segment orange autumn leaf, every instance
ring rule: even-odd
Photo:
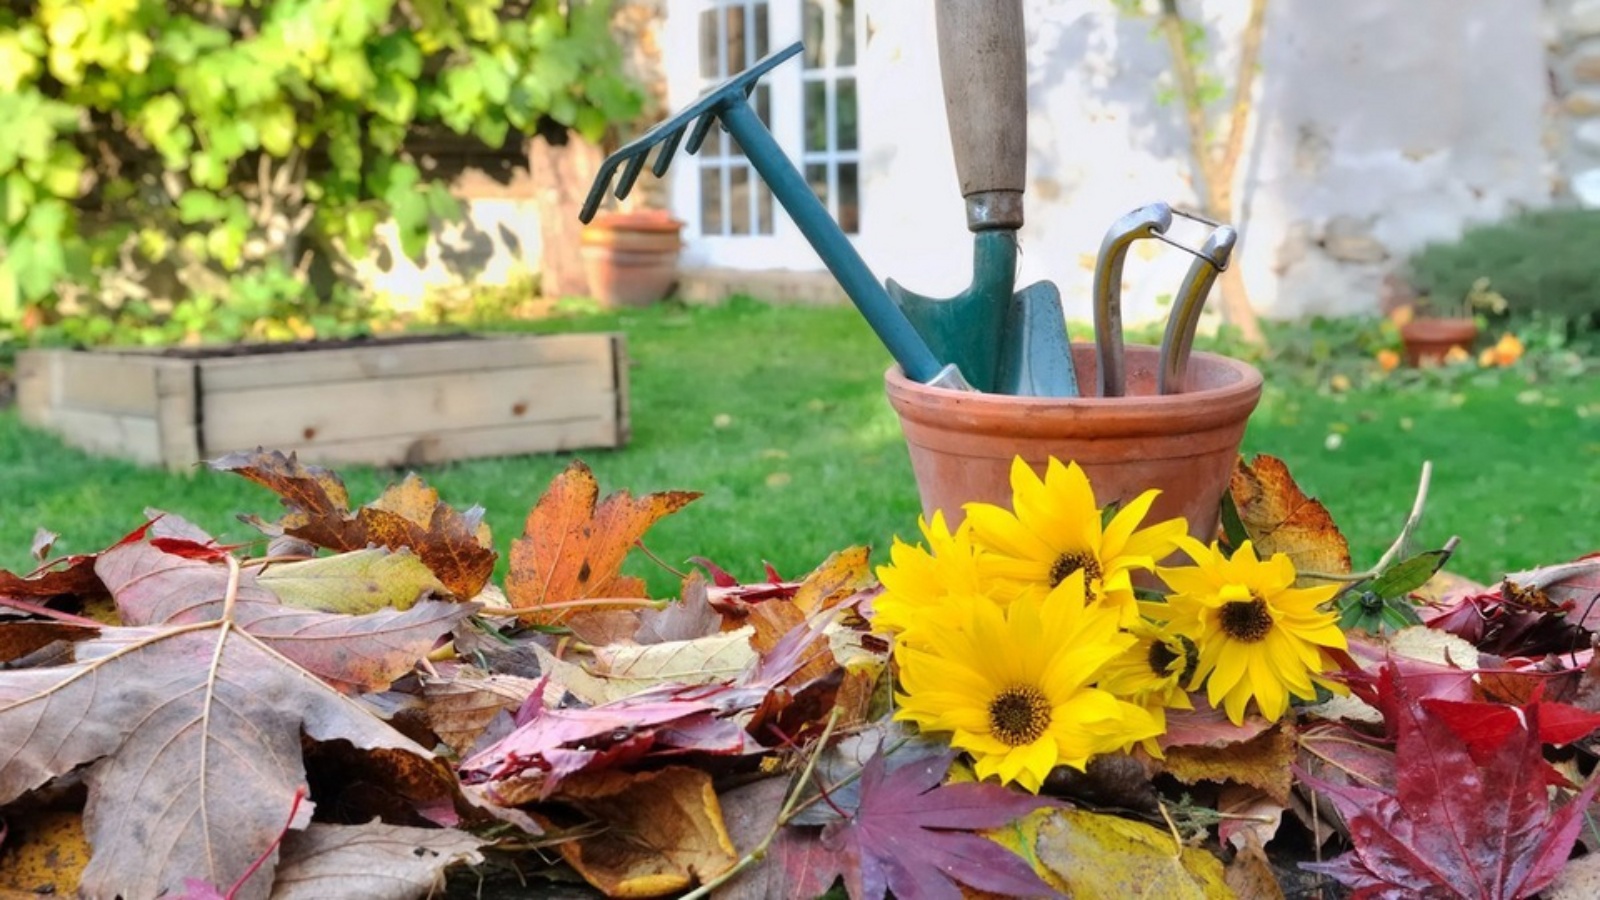
[[[627,552],[655,522],[701,496],[698,492],[669,491],[649,494],[635,499],[626,490],[613,493],[600,502],[597,482],[589,466],[576,460],[555,478],[526,520],[524,534],[512,543],[506,592],[513,608],[524,611],[526,621],[544,624],[558,623],[567,617],[564,611],[540,611],[539,606],[581,599],[644,597],[646,589],[641,579],[620,574]]]
[[[1258,554],[1263,559],[1280,552],[1287,555],[1298,571],[1343,574],[1351,571],[1351,558],[1347,542],[1324,505],[1304,493],[1294,481],[1282,459],[1259,453],[1249,464],[1241,457],[1233,473],[1230,492],[1242,523]]]

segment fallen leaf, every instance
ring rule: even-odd
[[[1191,700],[1194,708],[1190,710],[1170,709],[1166,711],[1167,732],[1157,739],[1164,751],[1169,748],[1186,746],[1201,747],[1226,747],[1247,741],[1266,731],[1273,724],[1257,714],[1251,713],[1240,724],[1234,724],[1222,709],[1211,707],[1203,693],[1192,696]]]
[[[1538,612],[1560,610],[1568,611],[1571,622],[1592,631],[1600,629],[1600,553],[1570,562],[1506,575],[1501,588],[1505,602]]]
[[[707,587],[703,576],[697,571],[691,571],[683,583],[678,601],[657,610],[644,610],[639,615],[639,627],[633,639],[639,643],[646,644],[686,640],[713,635],[724,629],[724,618],[709,602]]]
[[[1039,828],[1037,857],[1068,889],[1070,896],[1087,898],[1156,897],[1173,900],[1232,898],[1221,862],[1209,853],[1194,847],[1179,847],[1172,833],[1123,818],[1074,809],[1055,810]]]
[[[1174,746],[1168,748],[1160,765],[1170,775],[1182,783],[1191,785],[1204,781],[1222,783],[1229,782],[1258,788],[1281,805],[1287,805],[1292,784],[1291,764],[1294,760],[1297,746],[1293,727],[1280,723],[1264,733],[1243,742],[1222,747]]]
[[[564,611],[540,612],[537,607],[550,603],[581,599],[644,597],[644,582],[619,572],[628,551],[658,519],[673,513],[701,495],[695,492],[673,491],[649,494],[635,500],[626,490],[613,493],[597,504],[598,485],[590,468],[577,459],[555,477],[526,520],[523,536],[513,541],[505,590],[514,608],[528,611],[524,620],[540,624],[560,623],[567,615]]]
[[[6,890],[25,892],[34,897],[52,896],[65,898],[76,896],[81,875],[90,858],[90,848],[84,833],[82,813],[75,811],[30,810],[9,812],[0,817],[0,834],[5,838],[0,843],[0,899]]]
[[[278,531],[337,552],[357,551],[375,545],[395,550],[409,547],[457,599],[467,600],[477,595],[493,573],[496,557],[481,507],[462,513],[441,502],[436,492],[413,474],[397,485],[391,485],[377,500],[352,512],[347,491],[337,474],[319,467],[302,465],[293,454],[259,450],[229,454],[208,464],[216,471],[234,472],[277,493],[289,511],[268,532]]]
[[[737,860],[709,774],[701,769],[673,766],[646,773],[603,772],[588,774],[566,781],[555,800],[575,808],[604,827],[597,835],[563,842],[557,846],[565,860],[590,883],[612,898],[652,897],[685,889],[722,873]]]
[[[873,584],[875,580],[869,561],[870,548],[855,546],[832,554],[803,580],[796,590],[792,600],[794,606],[807,615],[834,607]]]
[[[780,829],[762,859],[720,887],[716,894],[717,900],[769,900],[781,897],[821,897],[839,878],[839,868],[832,852],[824,848],[817,828],[786,827]],[[772,829],[790,789],[789,778],[773,777],[739,787],[719,796],[727,828],[740,857],[753,852],[758,844]]]
[[[849,896],[855,900],[880,900],[890,892],[899,900],[952,896],[957,883],[982,891],[1015,896],[1038,896],[1051,891],[1024,859],[974,831],[999,828],[1039,808],[1055,805],[1056,801],[1011,790],[995,784],[940,784],[955,755],[943,754],[888,771],[881,756],[874,756],[862,770],[860,804],[853,817],[824,827],[821,845],[834,853]]]
[[[1494,746],[1483,742],[1476,753],[1440,716],[1428,712],[1429,701],[1416,697],[1390,664],[1377,679],[1384,698],[1378,705],[1395,731],[1395,785],[1392,790],[1326,782],[1304,773],[1301,781],[1330,799],[1347,824],[1354,850],[1330,862],[1304,865],[1371,896],[1414,896],[1430,890],[1447,897],[1506,898],[1532,896],[1551,882],[1566,862],[1583,821],[1582,815],[1600,782],[1593,782],[1563,808],[1551,810],[1537,705],[1521,708],[1521,724]]]
[[[1224,880],[1227,887],[1236,897],[1252,900],[1283,900],[1285,895],[1267,858],[1262,844],[1253,832],[1244,832],[1243,846],[1238,848],[1233,859],[1226,867]]]
[[[1322,503],[1305,495],[1294,481],[1282,459],[1259,453],[1249,464],[1241,458],[1233,474],[1230,492],[1245,530],[1253,542],[1258,556],[1265,559],[1277,552],[1285,553],[1294,564],[1297,571],[1342,574],[1351,572],[1351,559],[1347,543]],[[1323,581],[1308,581],[1301,587]]]
[[[1215,801],[1217,810],[1224,817],[1218,826],[1218,837],[1222,843],[1232,846],[1236,852],[1244,852],[1251,845],[1261,848],[1274,838],[1281,824],[1287,805],[1271,797],[1259,788],[1237,784],[1225,784],[1218,793]]]
[[[608,699],[615,699],[663,684],[707,684],[732,681],[751,664],[757,654],[751,646],[752,628],[745,628],[689,640],[644,644],[614,644],[595,648],[591,674],[607,683]]]
[[[515,711],[530,696],[537,684],[536,680],[507,675],[482,673],[469,667],[459,667],[461,671],[448,678],[424,678],[423,694],[429,728],[461,757],[469,753],[492,721],[501,713]]]
[[[85,896],[148,896],[181,890],[186,877],[224,886],[237,880],[279,834],[297,793],[307,790],[301,741],[343,741],[366,750],[390,749],[432,761],[432,753],[399,734],[329,684],[351,691],[392,682],[473,607],[429,602],[402,613],[387,611],[360,618],[291,610],[254,598],[240,599],[223,620],[226,567],[173,556],[139,543],[103,553],[95,567],[136,628],[105,628],[99,636],[73,644],[75,660],[63,665],[0,671],[0,805],[81,766],[89,786],[84,825],[94,851],[80,887]],[[265,898],[273,881],[269,865],[248,881],[238,897]]]
[[[9,663],[23,658],[59,641],[71,642],[88,638],[100,633],[98,628],[47,620],[0,621],[0,663]]]
[[[274,594],[287,606],[345,614],[362,614],[385,608],[408,610],[417,600],[429,595],[446,596],[449,591],[419,558],[407,549],[392,551],[378,546],[309,560],[273,564],[257,575],[257,582]]]
[[[364,900],[407,900],[428,895],[441,885],[445,870],[452,866],[482,863],[483,857],[479,850],[485,842],[462,831],[395,826],[376,821],[361,825],[335,825],[314,823],[302,831],[291,831],[283,842],[271,900],[322,900],[333,897],[360,897]]]

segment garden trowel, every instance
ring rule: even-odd
[[[973,386],[981,391],[1046,396],[1076,396],[1078,392],[1059,294],[1053,283],[1041,282],[1014,293],[1018,250],[1017,231],[1023,223],[1023,199],[1027,147],[1025,38],[1021,0],[938,0],[936,7],[939,54],[947,115],[961,191],[966,201],[968,227],[974,234],[974,268],[971,286],[953,297],[942,299],[918,295],[890,279],[887,292],[922,336],[937,359],[955,364]]]

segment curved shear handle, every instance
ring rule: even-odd
[[[1182,393],[1187,389],[1186,380],[1188,364],[1200,316],[1209,293],[1217,277],[1227,267],[1238,236],[1234,228],[1222,224],[1208,236],[1186,274],[1175,299],[1162,342],[1158,375],[1158,392],[1162,394]]]
[[[1161,236],[1171,227],[1173,213],[1169,204],[1158,202],[1136,209],[1114,222],[1104,237],[1096,263],[1093,292],[1098,371],[1098,395],[1104,397],[1124,396],[1126,389],[1121,302],[1121,281],[1126,256],[1134,241]]]

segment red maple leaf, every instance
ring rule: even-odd
[[[1055,800],[1020,793],[994,784],[971,783],[940,785],[955,755],[943,754],[887,771],[883,756],[877,754],[863,767],[859,805],[853,816],[823,828],[821,843],[831,854],[852,900],[880,900],[889,891],[899,900],[956,899],[964,895],[957,883],[1004,896],[1049,896],[1054,893],[1019,856],[973,831],[1001,827],[1039,808],[1057,805]]]
[[[1354,850],[1328,863],[1306,865],[1354,888],[1356,898],[1442,897],[1499,900],[1530,896],[1549,885],[1567,861],[1587,807],[1600,781],[1592,782],[1576,799],[1553,811],[1546,793],[1548,767],[1542,755],[1541,702],[1520,707],[1417,699],[1392,666],[1385,666],[1377,682],[1384,701],[1380,706],[1395,734],[1395,787],[1391,790],[1329,783],[1300,772],[1301,781],[1328,796],[1347,823]],[[1484,714],[1504,709],[1513,716],[1492,715],[1495,725],[1462,735],[1451,724],[1461,724],[1468,706],[1481,707]]]

